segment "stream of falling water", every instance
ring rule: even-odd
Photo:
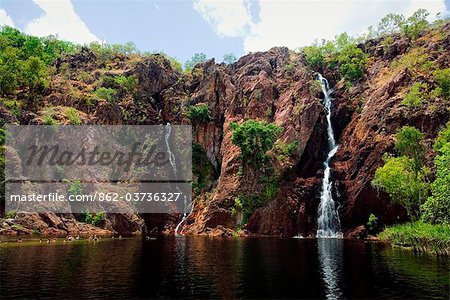
[[[178,176],[178,172],[176,164],[175,157],[171,151],[169,140],[171,135],[171,132],[172,128],[170,123],[167,123],[166,126],[165,140],[166,146],[166,150],[169,156],[169,160],[176,179]],[[183,194],[184,198],[184,207],[186,208],[191,205],[191,209],[189,213],[185,212],[183,215],[182,219],[177,225],[175,229],[175,235],[178,235],[179,229],[180,227],[191,213],[192,213],[194,206],[193,202],[191,202],[188,206],[187,201],[187,196]],[[181,194],[181,192],[177,185],[177,189]]]
[[[329,151],[326,159],[324,162],[324,175],[322,183],[322,188],[320,198],[320,202],[318,210],[318,227],[316,236],[319,238],[337,238],[342,237],[339,216],[336,209],[336,205],[332,195],[332,184],[330,180],[330,161],[336,153],[338,149],[334,136],[333,128],[331,122],[331,101],[332,103],[331,92],[328,82],[321,74],[317,74],[318,79],[320,82],[324,97],[324,107],[326,115],[327,125],[328,149]]]

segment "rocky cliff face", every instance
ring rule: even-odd
[[[449,67],[450,31],[448,27],[430,32],[412,43],[399,37],[387,50],[377,40],[359,46],[369,55],[369,63],[364,77],[349,87],[330,70],[312,70],[307,67],[303,54],[290,51],[286,48],[274,48],[268,51],[248,54],[232,65],[216,64],[213,59],[197,65],[190,74],[181,74],[172,68],[168,60],[159,54],[137,60],[119,55],[108,68],[98,63],[96,57],[87,50],[58,62],[60,66],[66,63],[75,73],[86,72],[92,76],[91,82],[80,82],[76,74],[69,78],[74,92],[68,92],[59,70],[53,78],[49,89],[43,93],[42,102],[44,107],[54,106],[54,117],[62,123],[68,123],[62,112],[66,106],[76,107],[84,124],[190,124],[186,112],[189,106],[208,105],[211,121],[192,124],[194,141],[202,148],[210,164],[206,173],[203,188],[195,191],[194,210],[182,226],[182,232],[188,234],[229,235],[239,227],[240,216],[231,213],[235,200],[243,191],[255,192],[260,188],[253,177],[240,174],[239,148],[231,142],[230,123],[253,119],[272,122],[284,129],[276,143],[289,144],[298,143],[294,153],[281,159],[274,153],[270,153],[272,167],[279,180],[277,192],[271,201],[254,212],[245,228],[245,233],[276,236],[315,235],[317,214],[323,165],[327,150],[326,128],[320,90],[313,78],[314,71],[321,71],[334,87],[334,101],[332,120],[340,147],[332,163],[335,198],[338,202],[343,230],[348,235],[352,235],[355,228],[366,223],[370,213],[374,213],[382,223],[388,224],[406,217],[403,208],[390,204],[388,196],[373,189],[370,183],[377,167],[381,166],[383,153],[393,151],[394,136],[398,128],[404,125],[414,126],[426,133],[428,143],[427,164],[432,158],[431,141],[449,118],[448,104],[430,100],[421,107],[411,108],[400,103],[409,85],[419,76],[422,81],[432,82],[431,74],[415,71],[413,67],[398,64],[399,60],[418,51],[429,54],[428,58],[440,67]],[[117,102],[100,101],[89,107],[81,98],[92,90],[92,84],[104,74],[112,76],[134,75],[139,79],[135,95],[122,94]],[[153,234],[172,233],[181,216],[177,215],[149,215],[143,216],[148,232]],[[6,110],[0,107],[0,114],[11,122],[26,124],[41,124],[45,110],[30,106],[16,119]],[[111,216],[112,228],[119,231],[130,231],[128,217]]]

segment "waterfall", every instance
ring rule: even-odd
[[[335,203],[332,196],[332,184],[330,180],[330,161],[336,153],[338,149],[334,136],[334,134],[331,122],[331,101],[332,103],[331,92],[328,82],[321,74],[317,74],[318,79],[320,82],[324,97],[323,103],[326,115],[327,125],[328,149],[329,151],[326,159],[323,164],[324,166],[324,174],[322,182],[322,188],[320,198],[320,202],[318,210],[318,228],[316,236],[320,238],[329,237],[333,238],[342,237],[340,222]]]
[[[175,157],[171,151],[169,140],[171,135],[171,124],[167,122],[166,127],[166,132],[165,136],[166,150],[169,156],[169,160],[173,171],[176,179],[178,176],[178,171],[176,165]],[[177,225],[175,229],[175,235],[178,235],[178,231],[179,229],[182,224],[192,212],[194,207],[193,203],[192,201],[189,205],[191,206],[191,209],[189,213],[184,213],[182,219]],[[184,198],[184,208],[188,207],[187,202],[187,196],[183,194]],[[181,192],[177,185],[177,189],[181,194]]]

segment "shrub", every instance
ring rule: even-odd
[[[17,214],[17,211],[13,210],[14,211],[9,211],[6,213],[5,214],[4,218],[7,219],[12,219],[16,218]]]
[[[69,120],[72,126],[73,125],[81,125],[82,123],[78,115],[78,111],[76,109],[69,107],[71,108],[66,108],[64,112],[65,115]]]
[[[103,212],[99,212],[94,215],[93,214],[92,220],[92,224],[96,226],[99,226],[101,223],[105,218],[105,213]]]
[[[99,98],[100,99],[106,100],[109,102],[113,102],[117,100],[117,96],[118,94],[116,89],[111,88],[99,87],[95,92],[95,96]]]
[[[131,76],[125,77],[127,76],[119,75],[121,76],[114,77],[114,81],[116,84],[127,92],[131,92],[137,87],[138,81],[137,77],[133,75]]]
[[[305,58],[309,67],[315,69],[319,69],[323,68],[324,64],[324,59],[325,59],[324,55],[323,50],[320,45],[315,44],[317,45],[307,46],[303,48],[303,52],[305,56]]]
[[[366,228],[369,234],[375,234],[378,230],[378,219],[375,215],[371,213],[369,217],[368,221],[366,225]]]
[[[2,104],[6,109],[10,110],[13,115],[18,116],[20,115],[21,109],[21,102],[15,99],[4,99],[0,98],[1,105]]]
[[[49,109],[45,111],[43,117],[43,121],[44,125],[57,125],[59,124],[58,121],[53,118],[53,113],[54,113],[52,109]]]
[[[94,79],[93,75],[92,75],[88,72],[84,71],[80,71],[78,75],[77,76],[77,80],[84,82],[84,83],[88,83],[93,81]]]
[[[357,47],[355,39],[350,37],[346,32],[336,36],[335,41],[323,41],[320,43],[316,43],[311,46],[305,47],[302,49],[306,59],[308,66],[314,69],[321,69],[325,67],[331,69],[338,67],[341,76],[351,81],[359,79],[364,73],[367,59],[367,55],[362,50]]]
[[[276,152],[279,156],[278,155],[279,160],[283,160],[287,157],[292,156],[297,150],[299,145],[298,141],[293,141],[295,142],[287,143],[288,144],[282,143],[277,143],[275,147],[276,148]]]
[[[166,57],[169,61],[172,67],[176,70],[181,73],[183,70],[183,68],[181,62],[179,61],[175,58],[170,56],[166,56]]]
[[[100,61],[105,62],[112,60],[115,57],[120,54],[127,55],[133,54],[138,52],[136,45],[131,42],[127,42],[127,43],[122,45],[120,44],[101,44],[97,42],[92,42],[89,46],[90,49]]]
[[[47,68],[43,62],[39,58],[32,56],[25,62],[24,69],[24,75],[26,82],[28,86],[31,90],[41,87],[45,87],[48,83],[46,78],[47,76]]]
[[[68,193],[75,196],[77,195],[81,195],[83,192],[83,186],[80,180],[74,180],[71,184],[68,189]]]
[[[267,161],[268,157],[266,152],[274,147],[278,134],[282,132],[283,129],[274,124],[262,121],[248,120],[240,124],[232,122],[229,126],[233,132],[232,138],[232,142],[240,148],[242,161],[247,164],[251,165],[254,167],[258,167],[258,165]]]
[[[434,71],[433,75],[434,75],[437,84],[441,95],[446,99],[450,99],[450,68],[445,68],[447,69],[438,70]]]
[[[267,176],[265,175],[260,178],[260,183],[264,185],[260,192],[255,192],[248,195],[242,194],[235,200],[235,209],[243,212],[243,224],[247,223],[249,219],[256,209],[260,208],[266,204],[275,197],[278,191],[279,185],[279,178],[276,176]]]
[[[205,123],[209,121],[210,119],[209,113],[209,109],[208,105],[199,105],[195,106],[189,106],[187,115],[191,123]]]
[[[424,83],[415,82],[411,87],[410,87],[408,92],[405,96],[402,101],[402,104],[407,105],[405,106],[416,107],[421,106],[425,100],[425,96],[422,90],[426,88],[428,86]]]
[[[85,223],[94,225],[95,226],[99,226],[101,223],[105,218],[105,213],[103,212],[99,212],[94,214],[90,213],[88,209],[85,211],[85,215],[84,219]]]
[[[294,75],[295,71],[295,67],[294,64],[291,63],[286,65],[285,64],[284,69],[283,67],[285,73],[290,76]]]

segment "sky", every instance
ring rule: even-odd
[[[345,31],[351,34],[361,34],[371,25],[376,25],[382,17],[389,13],[399,13],[408,16],[421,7],[429,10],[431,19],[439,12],[445,15],[450,15],[450,0],[265,0],[128,0],[0,0],[0,25],[13,26],[29,34],[39,36],[56,35],[62,39],[82,44],[97,41],[111,43],[119,43],[134,42],[141,51],[162,51],[184,62],[194,54],[202,52],[220,62],[226,53],[233,53],[238,57],[250,52],[264,51],[276,46],[286,46],[293,49],[310,44],[318,39],[331,39],[337,34]]]

